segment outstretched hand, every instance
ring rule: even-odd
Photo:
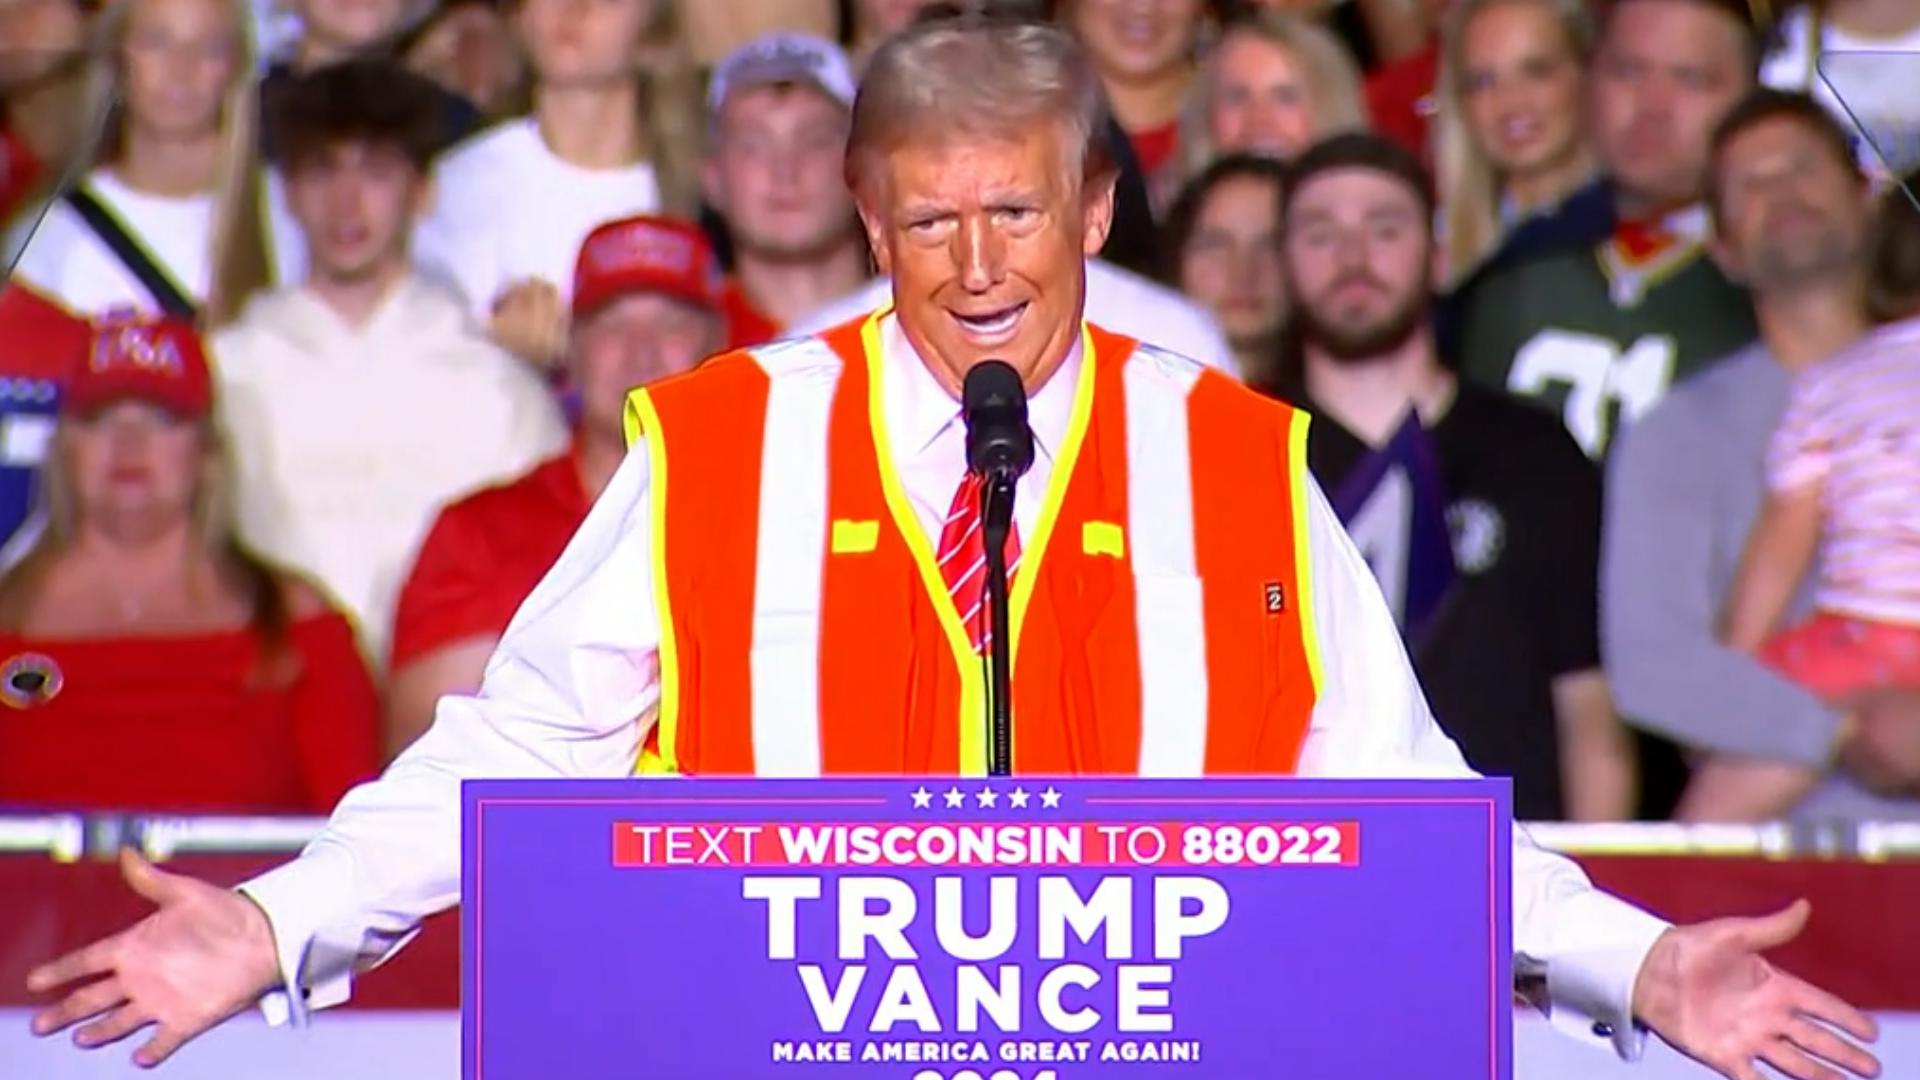
[[[1656,942],[1634,986],[1633,1014],[1673,1047],[1731,1080],[1764,1080],[1755,1062],[1762,1060],[1794,1080],[1844,1080],[1845,1076],[1878,1077],[1880,1063],[1858,1044],[1874,1041],[1878,1031],[1872,1019],[1838,997],[1774,967],[1760,955],[1795,939],[1806,926],[1811,907],[1803,900],[1763,918],[1726,918],[1671,929]]]
[[[155,904],[158,909],[127,930],[93,943],[31,971],[27,989],[38,994],[88,979],[33,1017],[33,1032],[45,1036],[86,1020],[73,1037],[77,1046],[91,1048],[113,1043],[151,1024],[156,1032],[134,1055],[135,1063],[148,1068],[160,1063],[190,1040],[253,1003],[278,981],[276,952],[270,924],[262,910],[241,894],[188,877],[162,871],[130,849],[121,851],[122,874],[134,891]]]

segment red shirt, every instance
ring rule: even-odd
[[[1438,44],[1434,44],[1421,51],[1375,72],[1367,78],[1365,86],[1369,109],[1376,132],[1400,144],[1426,161],[1431,161],[1429,126],[1436,107],[1434,98],[1439,58]]]
[[[727,324],[727,350],[746,348],[772,341],[781,333],[783,327],[757,309],[746,295],[736,279],[728,278],[722,295],[722,311]]]
[[[86,356],[92,333],[91,324],[17,279],[0,287],[0,373],[9,378],[43,379],[64,382],[71,369]]]
[[[260,642],[251,628],[190,636],[41,641],[0,633],[0,803],[46,807],[240,813],[312,813],[329,811],[348,788],[379,771],[376,692],[346,617],[331,610],[290,624],[287,643],[300,666],[285,685],[259,685]]]
[[[442,509],[423,545],[397,603],[391,660],[393,670],[449,644],[476,637],[501,635],[528,594],[553,565],[587,514],[593,501],[581,482],[575,450],[545,461],[517,480],[480,491]]]
[[[11,219],[24,201],[41,183],[44,173],[44,168],[32,151],[12,130],[0,128],[0,221]]]
[[[1172,157],[1177,146],[1178,122],[1174,121],[1153,129],[1128,133],[1129,140],[1143,175],[1150,177],[1157,176]]]

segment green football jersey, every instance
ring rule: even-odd
[[[1595,246],[1570,249],[1526,260],[1478,284],[1464,300],[1458,325],[1457,358],[1462,373],[1490,387],[1503,388],[1557,412],[1583,449],[1593,458],[1602,458],[1618,425],[1650,410],[1676,382],[1754,340],[1756,330],[1751,304],[1744,290],[1728,281],[1698,243],[1681,242],[1643,259],[1629,258],[1615,240]]]

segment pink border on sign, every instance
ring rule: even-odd
[[[474,1002],[473,1041],[475,1080],[481,1080],[484,1068],[484,1056],[481,1052],[484,1011],[483,946],[484,940],[484,890],[477,887],[483,878],[484,846],[484,826],[487,808],[492,805],[544,806],[627,805],[706,806],[728,805],[781,806],[862,806],[887,805],[885,797],[815,797],[783,798],[761,797],[675,797],[671,796],[583,797],[547,798],[517,797],[483,797],[476,800],[475,846],[474,869],[476,886],[474,898]]]
[[[1502,990],[1493,979],[1498,970],[1498,887],[1495,801],[1490,799],[1465,797],[1380,797],[1340,798],[1227,796],[1215,797],[1144,797],[1088,796],[1081,800],[1088,805],[1136,806],[1379,805],[1477,805],[1486,809],[1489,875],[1489,1079],[1499,1080],[1498,1020]],[[497,797],[476,800],[475,854],[474,865],[476,886],[483,877],[485,815],[489,805],[552,806],[615,805],[738,805],[815,807],[819,806],[886,805],[889,800],[883,797],[828,797],[802,798],[738,797],[596,797],[550,798]],[[483,1080],[484,1057],[481,1053],[484,1008],[483,947],[484,942],[483,889],[476,887],[474,899],[474,1080]]]
[[[1087,796],[1083,803],[1116,806],[1245,806],[1268,805],[1323,805],[1329,803],[1348,805],[1476,805],[1486,810],[1488,840],[1489,890],[1489,1022],[1489,1080],[1499,1080],[1498,1061],[1499,1055],[1498,1022],[1502,988],[1493,980],[1498,971],[1498,891],[1496,821],[1495,801],[1489,799],[1469,797],[1368,797],[1337,799],[1298,797],[1223,796],[1167,797]]]

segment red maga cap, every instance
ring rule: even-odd
[[[63,412],[86,412],[123,400],[138,400],[164,407],[186,418],[202,418],[212,411],[211,373],[197,332],[192,325],[174,318],[109,321],[96,326],[88,350],[70,376],[63,393],[61,407]]]
[[[703,232],[692,224],[668,218],[639,216],[599,225],[584,241],[577,261],[572,305],[575,316],[583,316],[627,294],[642,292],[664,293],[714,311],[722,309],[723,275],[717,259]]]

